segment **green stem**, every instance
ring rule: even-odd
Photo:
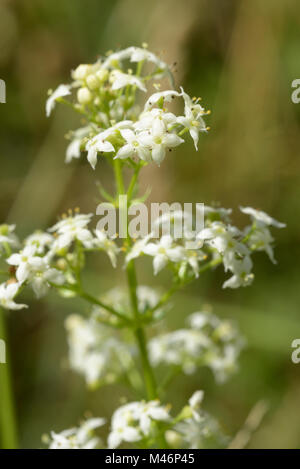
[[[117,191],[117,195],[125,195],[125,191],[122,173],[122,168],[120,159],[115,159],[114,162],[114,170],[116,183]]]
[[[130,261],[127,266],[127,276],[130,298],[133,316],[136,326],[134,333],[139,349],[142,364],[145,386],[148,400],[156,399],[158,396],[156,383],[153,371],[149,360],[145,335],[144,330],[140,323],[140,315],[138,307],[137,288],[137,281],[134,261]],[[121,195],[125,195],[125,191],[121,163],[117,158],[114,162],[114,170],[116,182],[117,196]],[[127,241],[130,242],[129,236],[127,233]],[[136,182],[138,172],[137,170],[136,178],[134,176]],[[132,191],[134,187],[133,185],[131,191]]]
[[[130,320],[122,314],[115,310],[115,309],[99,300],[86,292],[82,291],[78,292],[79,296],[84,299],[91,303],[99,306],[111,313],[113,315],[117,317],[122,321],[126,323],[130,323]]]
[[[127,267],[127,274],[130,296],[131,304],[133,311],[134,316],[137,326],[135,330],[135,336],[138,344],[141,357],[142,364],[145,384],[147,394],[147,398],[150,400],[158,398],[156,382],[153,371],[149,360],[144,329],[139,325],[140,317],[138,307],[138,301],[136,292],[137,288],[137,284],[135,268],[133,261],[130,261]]]
[[[13,394],[11,382],[10,360],[7,356],[7,349],[6,351],[6,363],[4,364],[0,363],[0,427],[1,445],[3,449],[16,449],[18,446],[15,413],[13,398]],[[7,348],[7,336],[4,312],[1,308],[0,311],[0,339],[4,340],[6,344],[6,350]]]

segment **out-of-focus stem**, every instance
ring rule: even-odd
[[[13,395],[11,380],[10,360],[7,351],[7,343],[8,345],[4,311],[0,308],[0,339],[4,340],[6,347],[6,363],[0,363],[0,435],[1,447],[4,449],[15,449],[18,447],[17,438],[17,434],[15,414]]]

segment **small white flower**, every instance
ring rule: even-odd
[[[186,94],[182,88],[181,89],[183,98],[185,102],[185,116],[180,116],[176,119],[179,123],[189,130],[189,132],[194,142],[195,149],[198,150],[199,133],[207,130],[206,125],[202,117],[205,113],[204,109],[201,105],[196,103]]]
[[[150,151],[148,147],[144,145],[143,140],[139,135],[140,134],[135,134],[132,130],[128,129],[121,129],[120,132],[126,143],[125,145],[121,147],[117,153],[116,158],[124,159],[125,158],[131,157],[135,155],[139,158],[144,161],[151,161],[151,155]]]
[[[240,207],[241,212],[248,215],[252,218],[252,220],[256,222],[257,226],[262,226],[260,227],[269,226],[273,226],[277,228],[282,228],[286,227],[286,224],[278,221],[271,217],[266,213],[264,211],[260,211],[250,207]]]
[[[239,249],[242,253],[247,254],[248,250],[246,246],[242,245],[235,237],[241,236],[242,234],[237,228],[230,225],[226,225],[222,222],[218,221],[213,221],[210,225],[199,232],[196,239],[204,241],[211,246],[217,250],[220,254],[224,254],[225,250]]]
[[[89,126],[88,126],[77,129],[73,133],[73,138],[69,145],[68,146],[66,152],[66,160],[65,158],[66,163],[70,163],[73,159],[77,159],[80,157],[81,153],[81,146],[82,140],[83,138],[88,136],[91,130]]]
[[[54,251],[69,247],[71,243],[77,240],[81,242],[86,248],[92,247],[93,242],[93,238],[91,232],[86,228],[94,214],[76,214],[76,215],[65,218],[58,222],[53,227],[48,230],[51,232],[57,232],[57,237],[53,246]]]
[[[58,285],[62,285],[65,281],[64,275],[61,272],[54,268],[50,268],[47,260],[43,257],[43,264],[37,268],[31,271],[28,280],[34,292],[38,298],[45,296],[48,291],[50,287],[50,283]]]
[[[104,425],[106,421],[102,418],[92,418],[85,421],[80,427],[76,427],[66,430],[65,430],[60,433],[51,432],[51,440],[49,445],[49,449],[94,449],[100,442],[99,438],[93,436],[93,432],[95,429]]]
[[[24,304],[18,304],[14,302],[14,299],[18,292],[20,287],[20,283],[12,283],[6,284],[4,283],[0,285],[0,304],[3,308],[11,310],[17,310],[25,308],[29,307],[28,306]]]
[[[125,258],[125,262],[127,265],[130,261],[139,257],[144,253],[144,249],[145,247],[148,243],[152,236],[152,232],[150,234],[143,238],[134,242],[134,243],[127,254]]]
[[[26,281],[33,270],[37,270],[43,267],[44,262],[43,258],[36,255],[37,251],[37,247],[34,245],[29,245],[24,247],[24,249],[18,253],[13,254],[7,259],[7,263],[17,267],[16,273],[16,277],[19,283],[22,283]]]
[[[155,275],[166,266],[169,261],[177,263],[184,259],[184,249],[180,246],[176,246],[171,236],[165,235],[161,237],[158,243],[150,243],[146,245],[143,251],[146,255],[153,256],[153,261],[154,273]]]
[[[119,249],[115,242],[107,236],[104,232],[99,230],[95,230],[95,233],[96,237],[94,240],[94,246],[97,248],[103,249],[108,255],[114,268],[116,267],[117,263],[117,254],[119,253]]]
[[[222,220],[227,223],[230,223],[230,216],[232,212],[232,209],[227,209],[220,207],[212,207],[205,204],[204,207],[204,213],[206,218],[212,219],[212,221]]]
[[[181,95],[181,93],[179,93],[173,90],[168,90],[161,92],[157,92],[153,94],[150,96],[145,104],[144,109],[146,111],[148,111],[154,106],[161,102],[164,103],[165,101],[168,102],[172,102],[172,100],[176,97],[182,96]]]
[[[107,59],[103,62],[102,67],[105,68],[112,68],[118,66],[120,62],[128,59],[132,62],[138,62],[147,61],[153,63],[158,69],[155,74],[157,78],[165,73],[170,75],[170,71],[168,65],[157,57],[155,54],[145,49],[136,47],[129,47],[125,49],[111,54],[110,54]]]
[[[114,152],[115,150],[113,145],[106,139],[114,134],[116,130],[119,130],[124,128],[128,128],[132,125],[132,121],[126,120],[121,122],[101,132],[88,141],[86,145],[86,149],[88,152],[87,159],[94,170],[97,162],[97,154],[99,153]]]
[[[86,149],[88,153],[87,158],[89,162],[93,169],[95,169],[97,162],[97,157],[98,153],[107,153],[113,152],[115,151],[114,146],[109,142],[104,139],[110,135],[109,131],[104,131],[98,134],[90,140],[88,142],[86,145]]]
[[[51,94],[46,103],[46,113],[47,117],[49,117],[56,104],[56,100],[61,97],[63,97],[71,94],[71,89],[70,85],[68,85],[60,84],[57,89]]]
[[[36,231],[36,232],[32,234],[25,239],[25,245],[27,246],[31,246],[29,245],[35,246],[37,254],[41,255],[45,253],[47,247],[49,249],[54,241],[54,237],[48,233],[40,231]]]
[[[112,335],[109,328],[97,322],[97,314],[96,310],[94,316],[87,320],[78,315],[72,315],[68,317],[65,323],[67,334],[69,349],[69,360],[71,368],[84,376],[88,386],[93,387],[97,386],[100,380],[110,382],[128,370],[132,362],[130,352],[126,345],[121,342],[118,338]]]
[[[108,444],[109,448],[117,448],[123,442],[136,442],[141,440],[141,439],[150,435],[152,421],[167,422],[170,418],[169,414],[165,407],[160,405],[159,401],[142,402],[132,402],[123,406],[116,410],[112,417],[111,426],[111,431],[108,437]]]
[[[60,285],[64,283],[64,275],[56,269],[49,267],[50,254],[42,257],[38,254],[39,249],[42,253],[45,246],[41,246],[34,242],[29,242],[20,253],[11,255],[7,260],[8,263],[17,267],[16,273],[16,277],[19,283],[22,284],[27,280],[32,287],[37,297],[40,297],[45,295],[50,287],[49,281]],[[43,241],[45,241],[44,237]]]
[[[188,317],[189,328],[185,329],[180,329],[167,333],[158,335],[150,340],[148,346],[151,363],[155,366],[160,365],[180,367],[185,374],[195,373],[198,368],[202,366],[208,366],[213,372],[217,381],[224,381],[236,368],[236,363],[241,349],[243,345],[243,341],[234,325],[227,320],[221,320],[216,316],[211,313],[203,312],[197,312]],[[229,366],[228,353],[228,349],[231,347],[235,355],[232,354],[231,366]]]
[[[117,70],[114,70],[110,75],[110,80],[112,83],[112,90],[117,90],[123,88],[127,86],[135,86],[142,91],[146,92],[147,91],[145,86],[140,78],[136,76],[130,74],[126,74],[121,72]]]
[[[16,248],[19,244],[19,242],[17,237],[14,233],[15,227],[15,225],[9,225],[3,224],[1,225],[0,226],[0,250],[1,248],[1,244],[5,244],[6,243],[11,246]]]
[[[185,141],[177,135],[172,133],[168,132],[165,125],[163,121],[156,118],[153,122],[151,131],[147,132],[144,132],[141,138],[144,145],[149,147],[152,151],[152,158],[158,165],[162,162],[165,157],[166,150],[173,148],[179,145]]]
[[[253,264],[249,255],[241,259],[237,258],[234,251],[229,251],[224,258],[224,262],[225,270],[229,270],[234,274],[231,278],[223,283],[223,288],[237,288],[241,286],[247,286],[251,284],[254,278],[254,276],[251,272]]]
[[[184,259],[180,268],[179,272],[179,276],[181,276],[181,272],[184,272],[186,266],[190,266],[196,278],[198,278],[199,274],[199,263],[207,258],[207,256],[204,252],[199,249],[185,249],[184,254]]]
[[[248,245],[251,250],[264,251],[266,252],[272,262],[275,264],[278,262],[275,259],[272,245],[274,241],[274,239],[271,234],[269,228],[265,226],[260,226],[253,229],[252,227],[248,227],[245,231],[246,238],[249,235],[247,242]]]
[[[150,130],[154,127],[155,128],[163,124],[168,131],[177,121],[177,117],[172,113],[163,111],[162,109],[155,108],[148,111],[144,112],[140,114],[139,119],[134,125],[134,129],[138,131]]]

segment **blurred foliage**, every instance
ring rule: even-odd
[[[278,266],[271,265],[263,254],[256,256],[255,271],[256,279],[252,287],[233,291],[221,291],[223,273],[219,270],[202,278],[182,295],[177,295],[168,317],[169,328],[182,326],[186,315],[201,308],[204,303],[212,303],[215,314],[236,319],[248,341],[248,347],[242,355],[239,373],[223,386],[217,386],[206,369],[191,379],[177,378],[168,397],[181,405],[197,387],[206,390],[205,406],[223,423],[228,434],[236,433],[257,401],[264,399],[269,403],[269,412],[248,445],[255,448],[300,448],[300,416],[298,408],[300,385],[300,367],[291,362],[291,341],[300,335],[299,306],[299,212],[300,182],[299,137],[300,105],[293,104],[290,97],[292,80],[299,77],[300,3],[296,0],[222,0],[171,0],[144,2],[137,0],[0,0],[0,76],[7,83],[7,103],[0,105],[1,173],[0,219],[16,223],[21,237],[34,229],[47,227],[56,220],[56,216],[70,207],[80,206],[82,210],[95,211],[97,196],[95,176],[108,186],[112,183],[109,169],[102,161],[94,174],[85,161],[68,166],[64,164],[65,143],[63,136],[69,128],[76,128],[76,118],[68,110],[59,108],[50,120],[46,120],[44,109],[47,90],[69,80],[69,71],[79,63],[91,61],[108,50],[148,42],[150,48],[174,65],[177,85],[182,84],[191,95],[202,96],[205,107],[211,108],[210,133],[201,138],[199,153],[195,153],[191,143],[188,150],[172,152],[159,169],[154,165],[144,170],[142,190],[152,185],[151,201],[206,202],[217,201],[223,206],[236,208],[236,222],[244,223],[244,217],[238,214],[238,205],[250,205],[264,210],[289,225],[287,229],[276,233]],[[108,387],[88,393],[81,378],[68,370],[66,364],[67,350],[63,322],[68,313],[79,312],[86,306],[78,301],[63,301],[51,296],[49,301],[32,301],[29,311],[11,313],[9,320],[14,381],[21,447],[39,447],[42,433],[74,425],[87,409],[96,415],[109,417],[127,391],[121,387]],[[109,264],[90,262],[86,280],[96,293],[124,282],[122,271],[106,275]],[[153,284],[151,266],[142,262],[139,266],[140,281]],[[169,280],[161,275],[155,281],[164,285]]]

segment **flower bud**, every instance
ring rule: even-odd
[[[82,88],[80,88],[77,93],[77,99],[80,104],[88,104],[92,99],[92,95],[88,88],[84,87]]]
[[[86,80],[87,85],[90,90],[97,90],[95,89],[99,88],[99,80],[95,74],[92,74],[88,76]]]
[[[97,78],[102,82],[106,81],[108,78],[109,74],[108,70],[105,69],[101,69],[96,72],[96,74]]]
[[[81,64],[73,71],[72,76],[74,80],[82,80],[86,79],[86,78],[90,72],[90,66],[86,64]]]

